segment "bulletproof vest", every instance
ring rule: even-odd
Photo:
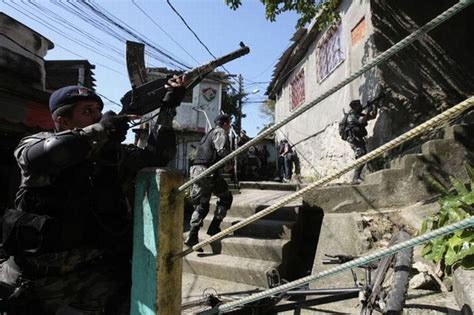
[[[360,123],[359,121],[364,115],[363,113],[359,113],[352,110],[351,110],[348,115],[346,125],[346,129],[352,132],[355,136],[360,137],[364,137],[367,135],[367,131],[365,127],[367,126],[367,123]]]
[[[217,153],[214,147],[212,136],[215,130],[213,127],[202,139],[197,149],[196,156],[194,160],[194,165],[204,165],[209,166],[213,164],[217,161]]]

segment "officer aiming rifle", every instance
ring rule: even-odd
[[[369,120],[375,119],[378,113],[378,110],[381,106],[381,102],[385,95],[383,89],[379,96],[369,102],[364,106],[362,105],[360,100],[354,100],[349,103],[350,109],[349,113],[344,113],[344,118],[339,124],[339,131],[341,138],[349,143],[355,154],[355,158],[358,159],[367,153],[366,142],[365,138],[368,133],[366,127]],[[363,164],[354,170],[352,182],[354,184],[358,184],[362,182],[361,174],[364,166]]]

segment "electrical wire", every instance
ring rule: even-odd
[[[142,9],[135,1],[136,0],[131,0],[134,5],[154,24],[157,27],[171,40],[180,48],[191,58],[198,64],[201,63],[196,59],[181,45],[168,33],[158,24],[157,24],[155,20],[148,15],[145,10]]]
[[[181,69],[190,69],[191,67],[185,64],[174,57],[163,49],[156,45],[150,41],[144,36],[139,33],[122,21],[111,14],[104,13],[105,10],[97,4],[92,1],[84,2],[80,2],[83,6],[87,8],[93,13],[127,34],[133,37],[141,42],[145,44],[160,54],[169,59],[171,64]]]
[[[192,34],[193,34],[198,41],[207,51],[212,57],[216,59],[217,58],[204,43],[195,32],[189,25],[184,18],[175,8],[171,3],[170,0],[167,0],[167,2],[170,7],[181,20]],[[231,76],[230,72],[223,66],[221,66],[234,81],[238,84],[240,83],[235,79],[235,78]],[[229,85],[234,92],[239,93],[230,83]]]

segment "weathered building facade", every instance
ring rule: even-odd
[[[214,120],[221,112],[223,93],[229,83],[227,77],[226,73],[216,71],[210,74],[190,91],[188,91],[180,106],[176,108],[177,113],[173,121],[173,127],[176,133],[177,143],[177,155],[175,159],[171,161],[169,166],[176,168],[187,174],[189,170],[189,160],[193,151],[197,146],[205,133],[214,127]],[[180,75],[182,73],[164,68],[148,68],[148,75],[150,79],[161,77],[172,74]],[[148,126],[143,129],[140,139],[135,142],[140,146],[144,146],[148,132]],[[157,110],[147,115],[148,116],[156,116]]]
[[[472,5],[394,56],[387,62],[361,76],[281,128],[276,139],[287,138],[299,154],[302,165],[302,175],[309,177],[325,175],[353,160],[353,153],[349,145],[340,139],[338,132],[338,123],[351,100],[360,99],[363,104],[377,96],[384,87],[388,94],[383,103],[386,108],[382,110],[376,120],[369,123],[368,147],[372,150],[446,108],[455,104],[474,92],[474,61],[469,57],[473,48],[473,24],[469,20],[474,11]],[[451,6],[455,1],[430,1],[426,0],[414,2],[406,0],[391,1],[371,0],[355,1],[343,0],[339,4],[340,19],[331,26],[321,31],[313,24],[307,29],[299,29],[292,38],[293,43],[283,54],[275,68],[272,80],[267,90],[269,98],[276,100],[275,121],[279,122],[301,106],[311,102],[323,93],[355,72],[372,59]]]

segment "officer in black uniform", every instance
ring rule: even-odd
[[[211,194],[214,193],[219,199],[215,210],[213,219],[207,231],[207,235],[214,235],[220,232],[220,224],[226,215],[232,204],[233,198],[232,194],[229,190],[227,185],[219,170],[212,174],[197,181],[192,187],[191,196],[194,206],[194,210],[190,222],[190,230],[188,236],[185,240],[185,245],[191,247],[198,243],[198,232],[204,220],[209,211]],[[202,139],[197,149],[197,153],[193,165],[190,170],[191,178],[196,177],[218,161],[230,153],[230,146],[228,134],[230,127],[230,116],[224,114],[216,117],[215,122],[215,128],[211,129]]]
[[[102,115],[103,101],[93,90],[78,86],[68,86],[55,91],[50,98],[49,105],[55,125],[55,132],[42,132],[22,139],[14,153],[21,170],[22,178],[16,201],[16,209],[7,210],[2,219],[2,249],[11,257],[0,266],[0,281],[3,288],[11,288],[18,298],[18,304],[11,298],[10,314],[100,314],[104,313],[113,314],[128,313],[128,308],[121,303],[129,297],[130,284],[131,234],[132,228],[130,203],[124,191],[125,186],[131,184],[140,168],[151,166],[165,166],[171,159],[167,151],[175,152],[173,131],[151,132],[144,150],[132,145],[122,145],[129,127],[128,122],[138,117],[130,115],[118,116],[110,111]],[[163,107],[177,107],[186,92],[184,78],[175,77],[167,82],[168,91],[162,103]],[[22,298],[16,292],[25,291]]]
[[[349,105],[351,109],[348,114],[346,123],[345,130],[347,136],[346,140],[350,145],[355,154],[355,158],[358,159],[367,153],[366,142],[365,137],[368,135],[366,127],[368,121],[376,118],[377,114],[377,106],[367,106],[367,111],[365,111],[360,101],[361,100],[352,100]],[[352,182],[355,184],[359,184],[362,180],[361,175],[364,165],[361,165],[354,170],[353,178]]]

